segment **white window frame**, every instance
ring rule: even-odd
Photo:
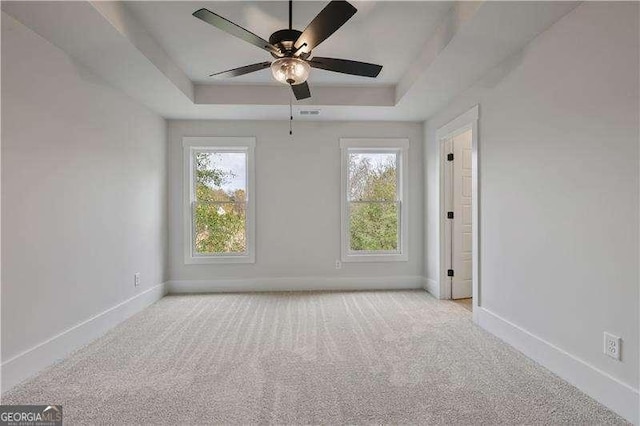
[[[214,264],[237,263],[255,263],[255,165],[254,160],[255,138],[251,137],[183,137],[183,197],[184,201],[183,214],[184,226],[183,230],[184,258],[185,264]],[[195,200],[194,185],[194,175],[193,153],[200,150],[213,150],[217,152],[246,152],[247,157],[246,178],[247,185],[246,192],[246,252],[239,254],[224,253],[203,255],[194,253],[193,234],[193,224],[192,205]]]
[[[341,256],[342,262],[373,262],[408,261],[408,158],[409,140],[393,138],[368,138],[348,139],[342,138],[340,142],[341,152]],[[392,252],[375,251],[369,252],[352,251],[350,247],[348,183],[348,175],[349,153],[358,152],[395,152],[398,157],[397,165],[400,169],[397,175],[398,180],[397,197],[400,207],[399,250]]]

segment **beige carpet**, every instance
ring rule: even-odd
[[[282,423],[289,424],[327,423],[518,424],[580,424],[625,423],[619,417],[473,324],[468,311],[455,303],[438,301],[422,291],[283,293],[168,296],[91,344],[3,396],[3,403],[63,404],[66,424],[142,424]]]

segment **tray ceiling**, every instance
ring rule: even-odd
[[[135,1],[126,2],[126,6],[192,81],[199,83],[234,84],[259,83],[275,83],[268,69],[244,76],[224,80],[212,79],[207,76],[212,73],[272,59],[269,54],[206,24],[191,16],[195,10],[204,7],[246,28],[267,40],[274,31],[288,27],[288,5],[287,1],[199,2]],[[429,2],[351,1],[359,11],[342,27],[314,51],[317,55],[382,64],[384,69],[377,79],[345,75],[314,69],[310,80],[313,84],[352,85],[385,85],[396,84],[437,27],[451,6],[451,2]],[[328,2],[305,1],[293,1],[293,27],[302,31]]]

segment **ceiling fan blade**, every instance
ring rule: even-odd
[[[258,63],[236,68],[229,70],[212,74],[209,76],[212,77],[224,78],[229,77],[235,77],[243,75],[264,69],[264,68],[268,68],[271,64],[270,62],[265,62],[261,63]]]
[[[306,82],[296,85],[291,85],[291,87],[295,96],[297,100],[301,100],[306,99],[311,97],[311,95],[309,87],[307,83],[308,82]]]
[[[202,8],[193,13],[194,17],[198,18],[207,23],[232,35],[271,53],[274,53],[279,56],[283,54],[274,46],[260,37],[244,28],[212,12],[205,8]]]
[[[373,77],[377,77],[384,66],[369,63],[340,59],[320,57],[313,57],[312,59],[307,61],[312,67],[336,72],[360,76]]]
[[[330,36],[353,16],[358,10],[346,1],[338,0],[333,0],[316,16],[299,37],[295,43],[295,48],[300,50],[296,54],[307,53],[317,46]]]

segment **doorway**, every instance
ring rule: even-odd
[[[445,204],[447,212],[445,231],[445,236],[448,240],[446,245],[449,259],[447,266],[447,276],[449,280],[451,299],[472,299],[472,221],[471,217],[472,205],[471,183],[472,177],[471,155],[472,147],[472,130],[465,128],[443,140],[444,150],[447,156],[445,166]]]
[[[440,226],[441,254],[440,294],[441,298],[454,300],[470,310],[479,305],[478,275],[479,271],[478,260],[478,210],[477,130],[478,106],[439,129],[437,135],[440,146],[441,162],[441,222]]]

